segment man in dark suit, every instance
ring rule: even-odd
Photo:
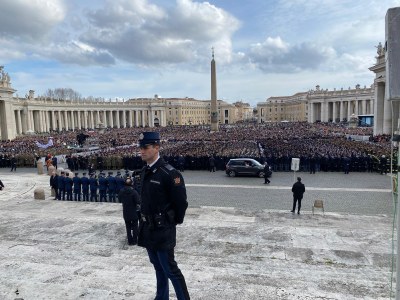
[[[305,185],[301,182],[301,178],[299,177],[297,177],[297,182],[292,186],[293,200],[293,207],[291,211],[293,213],[295,213],[296,205],[297,202],[298,204],[298,214],[300,214],[301,205],[301,201],[303,197],[303,195],[305,191]]]

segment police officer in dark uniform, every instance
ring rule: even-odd
[[[125,184],[125,180],[123,179],[120,171],[118,171],[116,177],[115,176],[116,184],[116,195],[118,196],[121,189],[124,188]],[[119,202],[121,202],[120,200],[119,198]]]
[[[102,202],[106,202],[107,198],[106,200],[107,189],[108,183],[107,185],[107,180],[104,173],[100,173],[100,176],[98,180],[99,186],[99,194],[100,198],[99,201]]]
[[[113,172],[108,172],[107,183],[108,190],[107,188],[108,194],[108,202],[116,202],[116,179],[113,175]]]
[[[58,177],[58,195],[57,199],[60,200],[65,200],[65,173],[63,170],[60,174],[62,175]]]
[[[73,182],[72,178],[69,177],[69,173],[67,172],[66,172],[64,181],[65,179],[65,190],[67,197],[66,201],[72,201],[72,192]]]
[[[82,190],[82,200],[85,201],[89,201],[89,188],[90,182],[88,178],[86,177],[86,173],[83,173],[82,176],[81,180]]]
[[[97,197],[98,181],[94,173],[92,173],[91,172],[89,181],[90,189],[90,201],[93,202],[93,201],[97,202]]]
[[[147,249],[150,261],[153,265],[156,273],[157,283],[157,292],[156,299],[165,300],[169,299],[168,278],[172,282],[178,300],[183,300],[190,299],[186,284],[185,279],[176,262],[174,256],[174,248],[176,244],[176,225],[182,223],[184,218],[185,212],[188,205],[187,201],[186,190],[183,178],[179,171],[178,171],[164,161],[159,155],[160,143],[160,137],[158,132],[145,132],[140,135],[139,144],[142,160],[146,162],[147,166],[142,169],[141,176],[141,215],[139,228],[138,245]]]
[[[74,197],[74,201],[81,201],[81,196],[82,184],[81,179],[78,175],[80,174],[77,172],[76,171],[75,175],[72,180],[73,180],[73,187]]]

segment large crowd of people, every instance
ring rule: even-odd
[[[309,172],[315,163],[316,171],[343,171],[345,164],[349,161],[350,171],[377,171],[381,170],[380,159],[383,155],[390,158],[392,154],[391,137],[386,135],[372,136],[372,128],[362,127],[350,128],[334,123],[325,123],[289,122],[279,123],[220,125],[218,132],[210,132],[210,126],[203,125],[195,126],[170,126],[157,128],[162,138],[161,153],[165,160],[176,167],[180,164],[182,169],[203,170],[209,169],[209,158],[213,156],[217,170],[224,170],[227,162],[230,158],[247,157],[256,159],[262,163],[267,161],[274,171],[289,171],[292,157],[300,158],[300,170]],[[17,167],[34,167],[38,157],[55,156],[63,156],[71,170],[87,169],[97,170],[104,169],[141,169],[142,163],[137,144],[140,133],[155,130],[151,128],[134,127],[136,128],[108,128],[101,132],[97,130],[52,132],[46,135],[33,135],[17,137],[15,140],[0,141],[0,167],[11,167],[11,159],[16,160]],[[77,136],[82,133],[87,137],[85,143],[80,148]],[[51,138],[52,144],[46,148],[42,148],[37,145],[47,145]],[[365,137],[362,141],[353,137]]]

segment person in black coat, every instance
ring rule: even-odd
[[[295,213],[296,205],[297,201],[298,203],[298,214],[300,214],[301,205],[301,201],[303,197],[303,195],[305,191],[305,185],[301,182],[301,178],[299,177],[297,177],[297,182],[293,184],[292,188],[293,198],[293,207],[291,211],[293,213]]]
[[[118,196],[119,201],[122,203],[123,211],[123,217],[125,222],[128,242],[129,245],[137,245],[138,227],[138,212],[140,205],[140,200],[139,195],[137,191],[133,189],[133,183],[132,179],[128,178],[125,182],[125,186],[119,191]]]
[[[160,136],[158,132],[145,132],[140,135],[139,144],[142,160],[146,162],[147,166],[143,167],[141,174],[141,216],[139,226],[138,246],[146,248],[150,261],[153,265],[156,273],[157,285],[156,299],[169,299],[169,289],[168,278],[172,283],[178,300],[186,300],[190,299],[185,279],[175,260],[174,249],[176,245],[176,225],[183,223],[186,210],[188,205],[185,185],[181,173],[162,159],[159,154],[160,146]]]
[[[264,184],[269,184],[270,182],[271,181],[267,178],[270,176],[270,168],[267,162],[265,162],[264,165],[264,180],[265,180]]]
[[[12,156],[10,161],[11,167],[11,173],[12,171],[16,172],[16,164],[17,162],[15,156]]]
[[[54,189],[54,193],[55,197],[54,199],[55,201],[58,197],[58,176],[55,171],[53,171],[50,178],[50,186],[53,191]]]

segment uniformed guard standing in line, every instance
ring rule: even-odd
[[[88,178],[86,177],[86,173],[83,173],[82,176],[81,180],[82,190],[82,201],[89,201],[89,188],[90,182]]]
[[[116,182],[116,193],[117,197],[119,195],[119,191],[123,188],[124,188],[125,184],[125,180],[122,178],[121,174],[122,173],[118,171],[116,177],[115,176]],[[121,202],[119,198],[118,201],[119,202]]]
[[[65,182],[65,190],[67,197],[66,201],[72,201],[72,192],[73,182],[72,178],[69,177],[69,173],[67,172],[66,171]]]
[[[58,177],[58,195],[57,199],[60,200],[65,200],[65,173],[63,170],[61,173],[61,176]]]
[[[98,180],[99,186],[99,195],[100,197],[99,201],[102,202],[106,202],[107,184],[107,180],[104,176],[106,175],[104,173],[100,173],[100,176]]]
[[[116,179],[113,175],[113,172],[108,172],[107,183],[108,190],[107,188],[108,196],[108,202],[116,202]]]
[[[97,197],[98,181],[94,173],[90,174],[89,184],[90,186],[90,201],[93,202],[97,202]]]
[[[169,299],[169,289],[168,278],[172,282],[178,300],[185,300],[190,299],[186,284],[185,279],[176,262],[174,256],[174,248],[176,244],[176,225],[182,223],[184,218],[185,212],[188,205],[187,201],[186,190],[183,178],[179,171],[178,171],[164,161],[159,155],[160,143],[160,137],[158,132],[145,132],[140,135],[139,144],[142,160],[146,162],[147,166],[142,169],[141,176],[141,214],[138,241],[139,246],[146,248],[150,261],[153,265],[156,273],[157,285],[157,290],[156,299],[165,300]]]
[[[129,170],[125,170],[125,173],[123,177],[124,182],[129,178],[127,177],[131,177]]]
[[[74,197],[74,201],[81,201],[81,192],[82,188],[81,183],[82,185],[81,179],[78,172],[76,172],[74,178],[72,179],[73,181],[73,187]]]

